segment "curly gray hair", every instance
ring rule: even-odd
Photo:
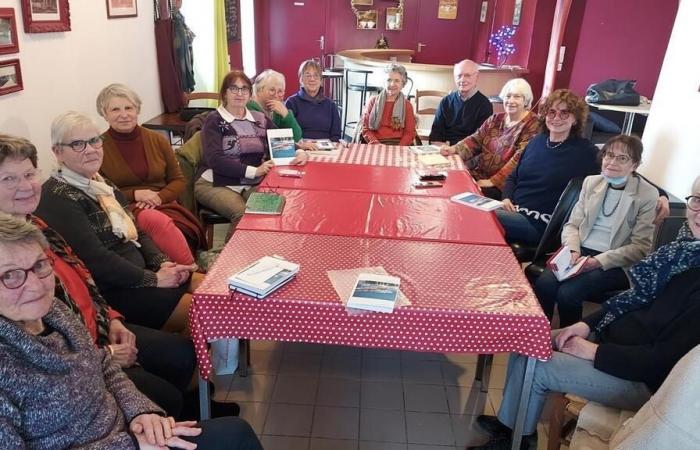
[[[393,72],[399,74],[402,80],[403,87],[406,85],[408,79],[407,72],[404,66],[396,63],[390,63],[385,69],[385,73],[389,74]]]

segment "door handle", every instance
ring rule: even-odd
[[[421,52],[423,47],[427,46],[428,45],[420,42],[419,41],[417,45],[418,47],[417,51],[420,52]]]

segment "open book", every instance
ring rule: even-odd
[[[349,308],[353,308],[388,313],[393,312],[399,290],[400,282],[399,278],[387,275],[381,275],[366,273],[362,273],[358,277],[352,292],[351,296],[346,305]]]
[[[451,197],[451,201],[485,211],[491,211],[502,207],[502,202],[470,192],[465,192]]]
[[[296,147],[294,142],[292,129],[286,128],[288,129],[271,129],[267,130],[267,137],[271,158],[275,165],[289,165],[296,155]]]
[[[546,266],[551,270],[558,281],[563,281],[579,274],[581,269],[589,257],[588,256],[580,258],[577,263],[573,263],[570,246],[563,246],[547,260]]]
[[[410,146],[409,149],[414,153],[418,155],[436,154],[440,153],[440,147],[435,145],[421,145],[419,146]]]

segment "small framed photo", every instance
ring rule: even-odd
[[[10,59],[12,60],[0,61],[0,95],[3,95],[22,90],[23,86],[19,59]]]
[[[39,33],[69,31],[71,30],[69,7],[69,0],[22,0],[22,10],[24,29],[26,33]]]
[[[359,12],[357,15],[357,29],[362,29],[366,30],[373,29],[377,29],[378,10],[370,10]]]
[[[390,7],[386,9],[386,22],[385,26],[386,30],[397,31],[402,30],[403,26],[403,12],[402,8]]]
[[[0,54],[4,54],[17,53],[19,50],[16,26],[16,20],[14,10],[13,8],[0,8]]]
[[[108,19],[133,17],[137,17],[137,0],[106,0],[107,10]]]
[[[373,5],[373,0],[351,0],[351,4],[355,6],[369,6]]]

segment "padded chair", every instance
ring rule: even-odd
[[[228,219],[211,210],[199,205],[194,196],[194,191],[195,173],[202,154],[200,132],[198,131],[183,145],[175,150],[175,156],[186,179],[186,187],[184,191],[180,196],[178,200],[182,205],[198,216],[205,229],[208,248],[212,249],[213,243],[213,228],[215,224],[226,224],[231,222]]]

